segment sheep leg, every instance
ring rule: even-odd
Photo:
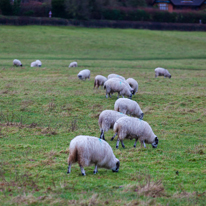
[[[119,137],[117,140],[116,146],[117,150],[119,146],[119,140],[120,142]]]
[[[95,165],[95,168],[93,172],[95,174],[98,172],[97,165]]]
[[[83,166],[80,166],[81,172],[84,177],[86,174],[84,169]]]
[[[71,173],[71,163],[69,163],[67,174]]]
[[[123,148],[125,148],[125,144],[124,146],[123,140],[121,140],[121,144]]]
[[[136,139],[134,144],[134,148],[136,148],[137,140],[139,139]]]
[[[104,134],[104,130],[103,129],[101,130],[100,139],[106,140],[105,139]]]
[[[111,139],[111,141],[113,141],[117,134],[116,132],[115,134]]]
[[[145,142],[143,141],[144,148],[146,148]]]

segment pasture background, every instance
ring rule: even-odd
[[[206,183],[205,179],[206,171],[206,144],[205,140],[206,102],[206,67],[206,36],[204,32],[150,31],[146,30],[118,29],[94,29],[71,27],[28,26],[21,27],[7,26],[0,26],[0,119],[1,123],[0,132],[0,205],[18,204],[61,205],[71,204],[84,205],[172,205],[205,205]],[[124,140],[126,148],[115,149],[116,141],[109,141],[113,134],[112,130],[104,134],[113,149],[116,157],[120,159],[120,169],[118,173],[113,173],[109,170],[99,169],[97,174],[93,176],[93,167],[85,168],[86,176],[82,178],[78,164],[73,165],[71,174],[67,175],[67,161],[69,144],[71,139],[80,134],[99,137],[98,117],[101,111],[113,108],[116,97],[116,93],[111,99],[106,99],[104,90],[93,90],[94,77],[98,74],[106,76],[111,73],[117,73],[127,78],[132,77],[138,81],[139,85],[138,93],[133,97],[139,104],[145,114],[144,120],[148,122],[159,139],[158,149],[152,149],[151,145],[147,145],[147,149],[141,148],[140,144],[133,148],[134,140]],[[154,78],[154,69],[159,66],[166,68],[170,71],[172,78]],[[91,81],[81,81],[77,79],[77,73],[83,69],[91,70]],[[31,68],[30,63],[39,58],[42,62],[42,68]],[[11,66],[14,58],[20,59],[23,64],[22,68]],[[68,68],[70,61],[77,61],[79,66],[75,68]]]

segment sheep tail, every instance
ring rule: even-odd
[[[119,112],[119,108],[118,105],[115,104],[114,106],[114,110],[118,112]]]
[[[68,159],[68,164],[77,162],[78,160],[78,151],[76,147],[74,149],[70,149],[70,153]]]

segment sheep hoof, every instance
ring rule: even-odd
[[[71,172],[67,171],[67,175],[68,174]]]
[[[115,147],[118,149],[118,146]]]
[[[134,145],[134,148],[136,148],[136,145]]]
[[[93,174],[97,174],[97,171],[93,171]]]
[[[83,173],[82,172],[82,176],[85,176],[87,174]]]
[[[114,138],[111,138],[111,140],[112,142]]]
[[[124,144],[122,147],[125,149],[125,148]]]

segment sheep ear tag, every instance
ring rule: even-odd
[[[102,140],[99,138],[100,143],[102,143]]]

